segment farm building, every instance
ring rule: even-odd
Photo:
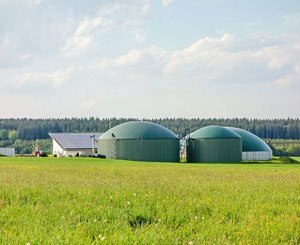
[[[97,149],[97,144],[96,140],[100,137],[101,133],[49,133],[49,135],[52,139],[53,143],[53,155],[57,155],[58,157],[65,156],[87,155],[91,154],[95,152],[94,150]]]
[[[242,140],[242,160],[245,161],[267,160],[268,160],[272,159],[272,155],[273,155],[271,148],[260,138],[250,132],[247,131],[242,129],[230,127],[226,128],[234,132],[240,136]]]
[[[205,162],[209,163],[214,162],[241,162],[242,158],[242,141],[240,136],[234,132],[230,130],[220,126],[207,126],[196,131],[190,134],[187,144],[187,162]]]
[[[0,157],[1,155],[4,156],[14,156],[15,154],[15,148],[0,148]]]
[[[98,153],[106,156],[106,158],[115,159],[120,159],[142,161],[167,162],[179,162],[179,138],[170,130],[160,125],[151,122],[135,121],[124,123],[110,129],[99,137],[99,148]]]

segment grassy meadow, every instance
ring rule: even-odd
[[[182,164],[160,163],[143,163],[82,158],[2,158],[0,160],[0,244],[7,244],[118,244],[209,244],[213,243],[224,244],[234,243],[251,244],[300,244],[300,164],[271,163],[267,164]]]

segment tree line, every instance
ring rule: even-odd
[[[282,139],[269,139],[265,142],[271,147],[274,156],[300,156],[300,140]]]
[[[89,118],[75,118],[53,119],[30,119],[26,118],[14,119],[0,119],[0,140],[25,140],[48,139],[49,137],[48,132],[104,132],[110,128],[124,122],[135,120],[135,118],[107,118],[103,119],[91,117]],[[175,132],[178,136],[183,137],[188,133],[208,125],[215,125],[237,127],[247,130],[262,138],[269,139],[300,139],[300,119],[248,119],[244,118],[240,119],[236,118],[226,119],[220,119],[212,118],[206,119],[196,118],[192,119],[180,118],[165,118],[161,119],[145,119],[143,120],[155,122],[164,126]]]

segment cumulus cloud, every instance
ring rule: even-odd
[[[97,17],[92,19],[88,18],[81,21],[74,34],[69,38],[67,40],[64,47],[63,48],[64,53],[68,55],[76,55],[81,53],[89,47],[90,47],[94,40],[94,34],[97,30],[98,31],[102,32],[108,29],[113,23],[113,21],[99,17]]]
[[[226,51],[233,43],[234,39],[232,35],[228,34],[225,34],[219,38],[206,37],[201,39],[195,43],[188,47],[181,50],[169,51],[158,46],[154,45],[149,48],[141,50],[135,49],[131,50],[126,54],[116,58],[112,60],[103,60],[99,62],[100,67],[105,68],[111,67],[112,68],[117,68],[133,66],[137,66],[141,64],[149,65],[154,63],[158,64],[161,70],[166,74],[170,74],[175,73],[180,69],[186,66],[195,65],[200,65],[203,63],[207,63],[207,59],[210,59],[211,66],[222,61],[217,59],[222,57],[221,52],[226,52],[230,57],[230,51]]]
[[[285,86],[283,87],[289,86],[295,84],[300,84],[300,63],[296,65],[295,65],[293,70],[287,75],[283,77],[276,80],[275,79],[275,84],[279,85],[280,86]]]
[[[195,43],[188,47],[181,50],[177,50],[172,53],[168,62],[164,67],[164,72],[168,74],[176,72],[184,66],[184,70],[187,66],[203,66],[209,69],[220,65],[224,59],[228,59],[233,60],[237,54],[230,51],[229,48],[234,42],[233,36],[227,33],[220,37],[205,37],[199,40]]]
[[[295,56],[294,49],[289,47],[290,46],[278,45],[270,45],[272,46],[267,46],[260,49],[255,53],[256,57],[260,59],[264,60],[267,62],[267,66],[268,68],[276,70],[276,69],[280,69],[289,64],[293,61],[295,60]]]
[[[294,65],[300,62],[300,51],[296,49],[294,45],[281,44],[275,45],[262,44],[258,41],[255,47],[253,47],[254,40],[240,40],[228,33],[218,37],[206,37],[202,38],[193,44],[185,48],[177,50],[169,51],[156,45],[146,49],[134,49],[125,54],[113,59],[106,59],[102,60],[98,63],[100,68],[112,70],[116,72],[121,72],[129,69],[136,73],[142,73],[146,76],[150,77],[154,74],[159,74],[163,77],[167,77],[176,79],[193,80],[198,82],[221,81],[264,83],[269,83],[290,85],[295,83],[298,78],[299,70],[299,66],[294,67]],[[250,47],[234,48],[241,46],[240,43],[251,43]]]
[[[154,65],[160,67],[164,65],[167,61],[168,57],[168,52],[156,45],[154,45],[149,48],[142,50],[134,49],[130,51],[130,52],[115,59],[110,60],[108,59],[102,60],[98,63],[99,67],[104,69],[111,68],[116,68],[118,69],[131,67],[135,67],[138,69],[142,67],[140,66],[150,67],[148,66]]]
[[[291,95],[299,94],[300,64],[299,15],[290,15],[290,11],[279,12],[288,17],[277,15],[264,24],[264,17],[257,15],[257,20],[235,17],[242,21],[233,26],[231,22],[224,21],[224,17],[231,13],[231,7],[224,6],[224,16],[208,12],[214,19],[204,25],[205,15],[199,15],[198,2],[186,6],[190,10],[183,13],[181,7],[173,0],[160,0],[158,4],[151,0],[105,1],[77,1],[75,5],[68,1],[22,0],[0,0],[0,15],[2,19],[0,31],[0,93],[1,103],[24,94],[29,97],[46,93],[52,98],[55,105],[71,108],[65,101],[69,100],[71,104],[78,103],[78,107],[85,111],[101,114],[107,107],[107,115],[117,114],[121,104],[123,113],[131,114],[136,103],[136,97],[140,96],[139,101],[157,101],[157,105],[164,104],[166,100],[164,95],[168,94],[170,105],[163,113],[182,109],[183,115],[186,110],[185,105],[177,99],[182,95],[183,100],[189,100],[188,104],[215,104],[216,111],[220,108],[219,103],[229,101],[227,88],[231,88],[232,93],[239,94],[241,103],[247,106],[248,100],[242,97],[247,97],[249,89],[253,93],[271,93],[261,97],[268,100],[273,96],[275,104],[278,99],[278,95],[292,98],[299,103],[299,97]],[[149,103],[141,102],[141,111],[157,111],[157,106],[153,109]],[[215,26],[223,30],[232,30],[232,32],[218,35],[212,33],[220,33]],[[185,20],[184,25],[175,25],[179,17]],[[165,18],[172,6],[173,18]],[[249,9],[242,7],[238,14],[248,13]],[[246,29],[250,22],[256,22],[255,28]],[[213,11],[215,4],[208,4],[206,10]],[[197,115],[200,108],[196,107],[193,115]],[[255,3],[256,9],[263,6],[259,3]],[[211,93],[219,97],[211,99]],[[196,39],[202,32],[207,34]],[[89,99],[102,97],[106,100]],[[81,92],[88,87],[88,93]],[[47,114],[52,105],[52,104],[47,107]],[[287,102],[286,105],[298,104]],[[207,107],[210,112],[214,107]],[[67,109],[60,114],[65,115]],[[246,107],[241,106],[243,112]],[[283,104],[278,102],[277,107]],[[20,109],[15,105],[16,111]]]
[[[80,22],[73,33],[66,40],[62,50],[65,55],[70,56],[75,56],[83,53],[95,43],[95,41],[100,39],[103,32],[112,31],[116,31],[120,33],[124,31],[128,33],[139,43],[145,42],[146,38],[146,33],[144,29],[144,19],[151,7],[149,0],[135,1],[137,0],[131,0],[125,3],[117,1],[114,4],[104,5],[99,8],[96,14],[88,16]]]
[[[70,67],[68,68],[63,70],[59,70],[52,72],[30,72],[23,74],[21,78],[20,76],[16,78],[17,83],[17,87],[22,87],[23,85],[30,84],[49,84],[51,87],[56,88],[60,86],[63,83],[70,79],[71,76],[73,71],[74,71],[74,67]]]

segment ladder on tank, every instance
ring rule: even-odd
[[[112,134],[112,140],[110,146],[110,158],[112,159],[116,159],[116,139],[114,134]]]

